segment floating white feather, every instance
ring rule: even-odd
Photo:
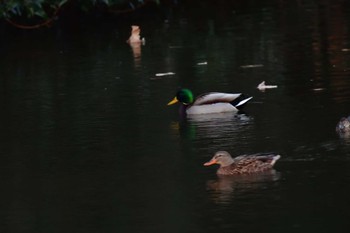
[[[270,89],[277,88],[277,85],[267,85],[266,86],[265,81],[264,81],[258,85],[257,88],[258,89],[262,91],[266,89]]]

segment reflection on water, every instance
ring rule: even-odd
[[[350,147],[350,131],[345,131],[347,132],[337,132],[338,135],[341,141],[342,142],[346,145],[349,145]]]
[[[203,114],[196,114],[188,116],[189,121],[191,122],[198,123],[202,122],[207,123],[212,122],[209,124],[218,125],[219,125],[219,122],[224,122],[224,124],[233,120],[233,119],[237,119],[241,121],[241,122],[248,121],[249,121],[250,118],[246,115],[244,114],[240,114],[233,112],[225,112],[227,113],[223,113]]]
[[[281,174],[275,170],[272,170],[267,172],[256,174],[243,175],[231,176],[218,176],[217,179],[208,180],[206,185],[208,192],[209,190],[211,200],[216,203],[221,204],[229,204],[235,202],[235,198],[246,195],[250,193],[259,193],[259,189],[263,189],[267,187],[267,185],[279,180]]]
[[[188,120],[188,124],[196,128],[196,138],[193,140],[200,145],[206,144],[204,148],[200,148],[201,150],[212,151],[209,153],[213,153],[218,150],[230,150],[233,148],[240,148],[246,144],[254,137],[253,132],[254,119],[244,114],[220,114],[214,117],[210,118],[207,116],[202,116],[195,118],[191,118]]]
[[[172,123],[171,128],[176,131],[185,139],[202,144],[204,142],[206,149],[210,149],[214,150],[218,149],[218,146],[224,148],[231,148],[238,144],[243,143],[244,145],[243,139],[250,140],[248,138],[252,136],[253,118],[245,114],[229,113],[219,113],[215,114],[202,114],[190,116],[188,118],[176,123]]]
[[[130,43],[130,46],[132,50],[132,52],[134,59],[134,64],[135,68],[140,68],[141,64],[141,51],[143,44],[143,43],[139,42],[141,43]]]
[[[136,62],[137,59],[138,60],[138,62],[141,56],[141,43],[130,43],[130,47],[132,48],[132,52]]]
[[[253,118],[246,115],[233,113],[223,113],[219,114],[204,114],[196,116],[192,116],[188,119],[187,123],[192,126],[196,128],[198,133],[196,139],[199,140],[203,137],[218,138],[225,136],[228,137],[232,134],[239,131],[245,130],[251,125]]]

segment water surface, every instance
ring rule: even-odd
[[[349,44],[349,10],[342,1],[307,2],[263,5],[252,4],[249,8],[226,6],[228,14],[198,19],[189,16],[167,24],[153,23],[141,25],[146,39],[146,45],[134,48],[125,43],[130,29],[122,27],[109,32],[48,34],[24,33],[17,37],[6,36],[7,44],[2,46],[3,55],[0,59],[2,95],[0,180],[3,185],[1,196],[1,218],[0,227],[2,232],[231,232],[328,232],[343,232],[349,217],[350,141],[348,137],[336,134],[335,125],[340,118],[350,114]],[[165,106],[180,86],[192,89],[195,94],[211,91],[241,92],[254,97],[241,114],[220,114],[181,119],[176,106]],[[248,177],[219,178],[215,174],[216,167],[202,167],[217,150],[226,150],[234,155],[272,151],[282,154],[274,173]],[[279,87],[261,92],[255,88],[263,80]],[[175,75],[155,76],[172,71]]]

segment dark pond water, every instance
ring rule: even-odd
[[[348,227],[350,199],[350,139],[336,134],[335,125],[341,117],[350,114],[350,8],[340,1],[294,1],[287,3],[280,1],[274,4],[257,6],[251,2],[248,9],[220,7],[227,10],[229,14],[217,14],[211,19],[184,18],[171,24],[151,23],[142,25],[142,32],[147,44],[133,50],[125,41],[129,33],[129,26],[109,31],[75,34],[24,33],[15,37],[8,36],[1,49],[1,118],[0,169],[1,197],[0,224],[1,232],[72,232],[76,233],[103,232],[285,232],[343,232]],[[242,92],[255,97],[246,107],[244,115],[221,114],[180,120],[177,106],[165,106],[180,86],[191,88],[195,94],[209,91]],[[226,150],[235,154],[275,151],[283,156],[276,165],[276,174],[219,179],[214,172],[216,168],[202,166],[218,150]],[[279,87],[261,92],[255,88],[263,80]],[[171,71],[175,75],[155,76]]]

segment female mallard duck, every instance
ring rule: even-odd
[[[192,92],[188,89],[180,89],[177,93],[173,100],[166,105],[171,105],[178,102],[182,103],[180,109],[181,114],[185,113],[186,115],[198,114],[218,113],[223,112],[235,112],[253,97],[246,98],[240,93],[236,93],[234,94],[228,93],[212,92],[203,94],[194,99]]]
[[[347,117],[342,117],[336,126],[336,131],[339,133],[343,133],[350,132],[350,115],[349,117],[345,118]]]
[[[224,151],[219,151],[215,153],[212,159],[204,164],[204,166],[207,166],[215,164],[219,164],[220,166],[216,173],[219,175],[228,175],[245,174],[249,174],[262,172],[266,171],[271,170],[276,162],[280,157],[280,155],[272,154],[261,154],[247,155],[243,155],[233,158],[231,156],[228,152]]]

